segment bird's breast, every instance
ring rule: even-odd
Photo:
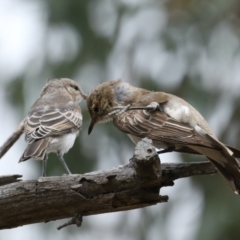
[[[70,148],[74,145],[74,143],[79,131],[77,131],[77,132],[65,134],[61,136],[53,138],[49,145],[48,150],[47,148],[47,153],[54,152],[60,152],[62,155],[68,152]]]

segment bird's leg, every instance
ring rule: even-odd
[[[68,174],[72,174],[69,169],[62,155],[62,153],[61,155],[58,151],[57,154],[59,158],[59,159],[68,173]]]
[[[112,108],[114,110],[107,114],[110,116],[113,115],[118,115],[126,111],[130,108],[130,104],[126,105],[128,106],[116,106]]]
[[[46,154],[43,160],[42,169],[42,176],[45,177],[46,175],[46,169],[48,157],[47,154]]]
[[[157,151],[157,154],[159,154],[171,152],[175,150],[175,147],[170,147],[168,148],[163,150]]]
[[[130,104],[126,105],[128,106],[123,106],[123,107],[120,111],[115,114],[118,115],[128,110],[130,106]]]
[[[162,104],[160,104],[157,102],[151,102],[149,105],[145,106],[129,107],[128,110],[144,110],[153,111],[158,110],[163,111],[163,109],[161,105]]]

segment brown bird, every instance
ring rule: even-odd
[[[227,146],[218,140],[206,121],[196,109],[184,100],[174,95],[162,92],[154,92],[144,89],[134,87],[127,83],[119,80],[115,81],[111,81],[100,84],[86,99],[88,108],[91,118],[91,122],[89,128],[89,135],[97,122],[106,122],[112,120],[116,127],[127,134],[135,144],[145,137],[152,139],[153,144],[156,148],[165,149],[159,153],[174,151],[186,153],[200,154],[204,155],[213,163],[235,193],[239,194],[240,188],[240,165],[238,159],[240,156],[240,150]]]
[[[47,157],[50,152],[56,153],[68,173],[71,174],[65,161],[63,155],[72,147],[82,125],[82,115],[81,110],[78,104],[82,99],[83,94],[79,85],[73,80],[65,78],[49,80],[41,92],[40,96],[31,108],[27,117],[24,123],[25,140],[29,143],[27,147],[19,161],[20,162],[25,161],[31,158],[43,161],[42,175],[45,176],[46,172]]]

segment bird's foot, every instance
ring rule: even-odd
[[[126,110],[143,110],[152,111],[150,112],[157,110],[163,111],[163,109],[161,105],[162,104],[160,104],[157,102],[151,102],[149,105],[145,106],[130,107]]]
[[[153,111],[158,110],[163,111],[161,104],[160,104],[157,102],[151,102],[150,104],[146,106],[146,110],[151,111]]]

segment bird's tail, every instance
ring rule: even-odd
[[[240,150],[235,148],[231,146],[227,146],[227,148],[228,148],[233,152],[233,156],[237,158],[240,158]]]
[[[216,167],[221,174],[225,179],[230,187],[236,194],[240,194],[240,170],[238,166],[236,165],[237,161],[235,158],[235,161],[231,161],[233,163],[230,163],[230,161],[227,164],[213,159],[209,157],[208,158]],[[229,160],[232,159],[228,157],[227,159]]]
[[[31,158],[40,159],[38,160],[43,160],[46,154],[46,149],[50,143],[49,138],[43,138],[45,139],[40,139],[28,145],[26,149],[20,159],[19,162],[22,162],[27,160]]]
[[[218,147],[218,149],[206,148],[198,148],[198,151],[202,154],[206,156],[216,167],[221,174],[225,179],[230,187],[236,194],[240,194],[240,163],[238,159],[234,157],[234,152],[231,150],[226,146],[211,136],[207,134],[207,136],[212,143],[214,143],[214,145]]]

